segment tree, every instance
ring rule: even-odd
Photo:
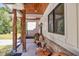
[[[10,16],[9,15],[8,9],[7,8],[1,7],[0,10],[0,34],[5,34],[13,32],[12,31],[12,21]],[[17,18],[17,32],[20,33],[21,31],[21,22],[19,18]]]
[[[21,33],[21,19],[17,18],[17,32],[20,33]]]
[[[11,29],[12,25],[11,22],[12,24],[11,19],[10,15],[9,17],[8,9],[3,7],[1,7],[0,10],[0,34],[4,34],[9,33],[12,31],[12,27]]]

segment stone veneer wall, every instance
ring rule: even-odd
[[[45,43],[46,41],[47,45],[51,47],[54,52],[63,52],[68,56],[76,56],[74,54],[64,48],[60,46],[54,42],[46,38],[45,39]]]

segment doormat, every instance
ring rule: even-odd
[[[21,53],[16,53],[12,54],[12,56],[21,56],[23,54]]]

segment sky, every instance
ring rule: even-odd
[[[1,2],[0,5],[0,7],[3,7],[4,6]]]

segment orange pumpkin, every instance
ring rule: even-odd
[[[62,52],[55,52],[51,55],[54,56],[66,56],[66,54]]]
[[[47,56],[51,53],[49,52],[45,49],[41,48],[37,48],[37,55],[40,56]]]

